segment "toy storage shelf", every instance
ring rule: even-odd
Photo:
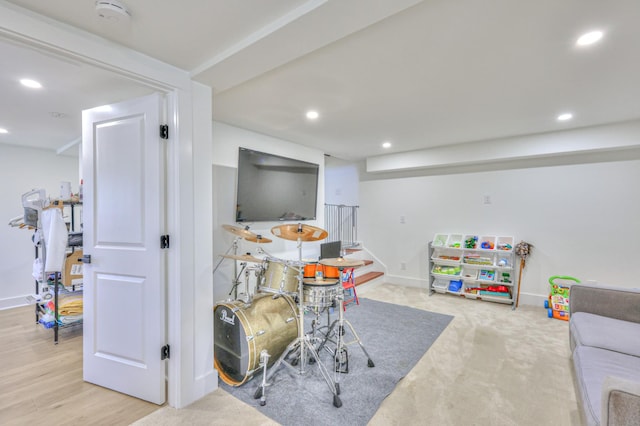
[[[517,286],[515,262],[515,255],[513,251],[514,238],[510,236],[497,236],[474,234],[436,234],[428,249],[429,294],[437,293],[457,295],[470,299],[509,304],[515,309]],[[451,281],[462,281],[462,286],[458,291],[455,285],[450,285]]]

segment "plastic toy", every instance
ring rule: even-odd
[[[465,240],[465,248],[471,249],[475,249],[477,245],[478,239],[478,237],[477,236],[473,236],[468,238]]]
[[[481,243],[481,248],[484,249],[489,249],[493,250],[494,248],[494,243],[487,241],[485,241]]]
[[[568,321],[570,317],[569,300],[571,284],[566,284],[564,285],[556,283],[555,280],[573,281],[575,283],[580,283],[580,280],[576,278],[568,276],[553,276],[548,279],[551,286],[549,298],[545,302],[545,307],[548,311],[548,317]]]

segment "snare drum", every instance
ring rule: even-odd
[[[304,306],[320,309],[333,306],[338,295],[338,293],[342,288],[340,281],[336,279],[303,279],[303,294]]]
[[[272,258],[266,258],[263,267],[262,275],[259,279],[259,284],[258,291],[262,292],[293,295],[298,294],[298,282],[299,268],[283,260]]]

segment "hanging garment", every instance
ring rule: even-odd
[[[64,265],[66,254],[66,250],[68,238],[68,233],[66,225],[63,219],[61,210],[57,208],[43,210],[42,215],[42,226],[45,245],[45,263],[44,272],[61,272]]]

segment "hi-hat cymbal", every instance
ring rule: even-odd
[[[286,225],[281,225],[273,227],[270,231],[276,236],[285,239],[295,241],[299,239],[304,242],[322,240],[328,236],[328,232],[320,228],[303,224],[288,224]]]
[[[249,262],[260,263],[264,260],[251,256],[250,254],[247,254],[243,255],[220,255],[221,257],[226,258],[242,261]]]
[[[227,231],[248,241],[258,243],[269,243],[273,241],[271,239],[265,238],[258,234],[256,234],[248,230],[248,228],[242,228],[235,226],[225,224],[223,227]]]
[[[303,280],[303,284],[315,286],[328,286],[337,284],[340,281],[336,278],[334,279],[324,278],[326,279],[304,278]]]
[[[364,265],[364,261],[356,259],[346,259],[342,257],[337,257],[339,258],[334,258],[320,259],[319,263],[323,265],[341,268],[361,266]]]

